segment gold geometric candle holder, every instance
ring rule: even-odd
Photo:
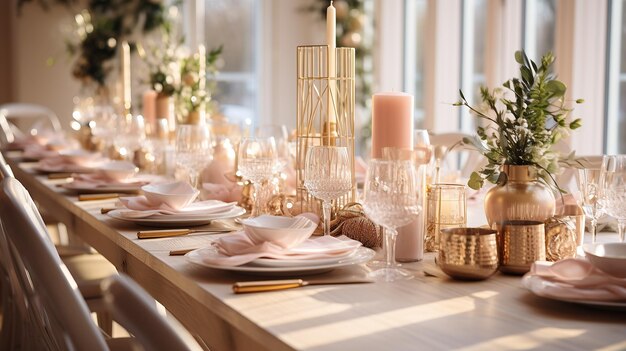
[[[356,198],[356,182],[354,169],[355,149],[355,137],[354,133],[355,117],[355,48],[335,48],[335,72],[329,69],[329,48],[326,44],[317,46],[298,46],[297,51],[297,103],[296,178],[297,194],[296,211],[321,213],[321,202],[310,195],[304,185],[305,173],[305,159],[309,147],[318,145],[347,146],[352,177],[352,190],[348,193],[333,202],[333,212],[349,203],[354,202]]]

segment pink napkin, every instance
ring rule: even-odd
[[[232,183],[229,185],[209,183],[203,183],[201,191],[200,198],[204,200],[218,200],[226,202],[238,202],[241,198],[241,193],[242,187],[234,183]]]
[[[339,257],[344,256],[358,249],[362,244],[359,242],[343,236],[338,237],[324,236],[312,239],[308,239],[302,243],[294,247],[285,249],[277,245],[270,242],[266,242],[257,245],[253,243],[243,230],[239,232],[221,237],[211,244],[218,250],[218,255],[206,257],[202,260],[209,264],[228,266],[239,266],[253,261],[259,258],[265,258],[299,260]]]
[[[75,162],[61,156],[53,156],[40,160],[37,167],[42,170],[54,172],[85,172],[85,171],[95,167],[103,162],[103,159],[98,159],[90,160],[86,162]]]
[[[135,177],[123,180],[115,180],[101,173],[95,172],[97,173],[77,174],[72,175],[73,180],[70,184],[77,187],[86,188],[113,187],[121,187],[138,188],[151,182],[147,179],[135,178]]]
[[[59,152],[52,150],[50,150],[43,146],[36,144],[34,145],[30,145],[24,148],[24,152],[22,156],[29,159],[40,159],[52,157],[57,156]]]
[[[528,287],[539,295],[564,299],[579,300],[610,301],[626,301],[626,279],[613,277],[598,269],[585,259],[572,258],[553,263],[547,262],[535,262],[532,266],[530,272],[524,276],[524,282]]]

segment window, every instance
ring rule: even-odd
[[[523,33],[524,39],[524,49],[528,57],[532,60],[538,61],[548,51],[554,52],[555,45],[555,35],[556,13],[557,9],[556,0],[526,0],[524,11],[524,25],[525,29]]]
[[[203,42],[209,51],[223,44],[223,50],[221,58],[218,64],[219,73],[216,78],[217,84],[212,98],[219,103],[223,113],[229,117],[239,120],[254,119],[259,113],[259,82],[258,75],[261,57],[260,49],[262,6],[263,1],[253,0],[194,0],[185,2],[186,11],[185,16],[187,31],[187,42],[192,48]]]
[[[607,105],[607,117],[605,127],[605,151],[609,154],[626,153],[626,20],[626,8],[623,3],[623,0],[613,0],[610,4],[608,34],[609,42],[607,53],[609,57],[609,65],[607,73],[607,90],[608,94]]]
[[[405,49],[406,53],[405,62],[405,90],[414,95],[415,111],[415,124],[416,128],[423,128],[424,122],[424,61],[425,35],[427,0],[407,0],[406,4],[405,37]]]
[[[486,24],[487,4],[487,0],[465,0],[463,3],[462,18],[462,33],[461,86],[469,103],[474,106],[480,99],[480,87],[486,85],[485,59],[486,51]],[[463,132],[471,133],[475,130],[477,119],[471,117],[468,109],[461,109],[461,114],[460,127]]]

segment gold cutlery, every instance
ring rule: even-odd
[[[102,214],[106,214],[110,212],[119,209],[117,208],[101,208],[100,213]]]
[[[47,177],[52,180],[53,179],[61,179],[72,178],[72,173],[49,173]]]
[[[118,198],[120,195],[116,193],[103,193],[101,194],[82,194],[78,196],[78,200],[81,201],[89,201],[98,200],[113,199]]]
[[[169,256],[181,256],[187,254],[187,253],[197,249],[198,248],[189,248],[185,249],[172,250],[169,252]]]
[[[239,282],[235,283],[232,288],[234,293],[238,294],[245,293],[273,291],[289,289],[307,286],[310,285],[322,285],[345,284],[353,284],[372,283],[373,280],[365,278],[347,278],[345,279],[332,279],[312,280],[308,281],[300,279],[274,280],[259,281]]]
[[[206,233],[215,234],[232,232],[232,229],[205,229],[201,230],[183,229],[178,229],[174,230],[157,230],[141,231],[137,232],[137,239],[147,239],[156,238],[171,237],[182,236],[194,233]]]

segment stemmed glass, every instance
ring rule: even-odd
[[[184,170],[188,177],[189,183],[196,189],[199,185],[199,180],[200,174],[204,168],[212,160],[211,136],[207,125],[202,124],[198,125],[181,125],[177,127],[175,153],[177,168]]]
[[[276,170],[276,148],[275,141],[273,137],[267,138],[243,138],[239,147],[238,160],[238,171],[241,173],[242,177],[251,181],[254,187],[255,192],[254,201],[254,206],[252,210],[251,217],[257,217],[261,212],[261,206],[260,197],[262,182],[269,180]]]
[[[432,157],[433,151],[432,145],[430,143],[429,135],[427,130],[423,129],[416,129],[414,132],[414,140],[415,160],[417,164],[429,164]]]
[[[626,155],[613,155],[609,156],[604,156],[600,172],[601,196],[601,203],[606,213],[618,220],[618,228],[619,238],[621,242],[625,242],[626,216]]]
[[[398,267],[395,262],[395,245],[397,233],[397,228],[408,224],[414,220],[422,209],[418,202],[419,192],[416,180],[416,171],[412,160],[390,160],[372,159],[369,163],[364,186],[364,197],[363,204],[366,215],[373,221],[384,228],[385,266],[369,274],[375,280],[390,281],[412,278],[411,273]]]
[[[327,146],[313,146],[308,149],[305,162],[304,187],[315,197],[322,200],[323,215],[324,235],[330,235],[331,201],[349,192],[352,187],[352,176],[347,147]]]
[[[289,148],[289,136],[287,128],[285,125],[276,125],[273,124],[269,125],[263,125],[259,126],[256,130],[256,136],[260,138],[266,138],[273,137],[275,141],[276,145],[277,157],[277,162],[276,167],[278,172],[283,171],[287,165],[290,157]]]
[[[125,116],[118,116],[117,121],[117,134],[114,139],[114,145],[118,148],[121,155],[128,159],[132,160],[133,154],[136,151],[141,147],[146,137],[144,120],[142,116],[133,116],[129,114]]]
[[[598,168],[583,168],[578,170],[578,175],[577,179],[578,187],[580,192],[581,202],[585,215],[590,218],[592,242],[596,243],[597,225],[598,219],[603,215],[602,208],[600,201],[600,176],[601,170]]]

